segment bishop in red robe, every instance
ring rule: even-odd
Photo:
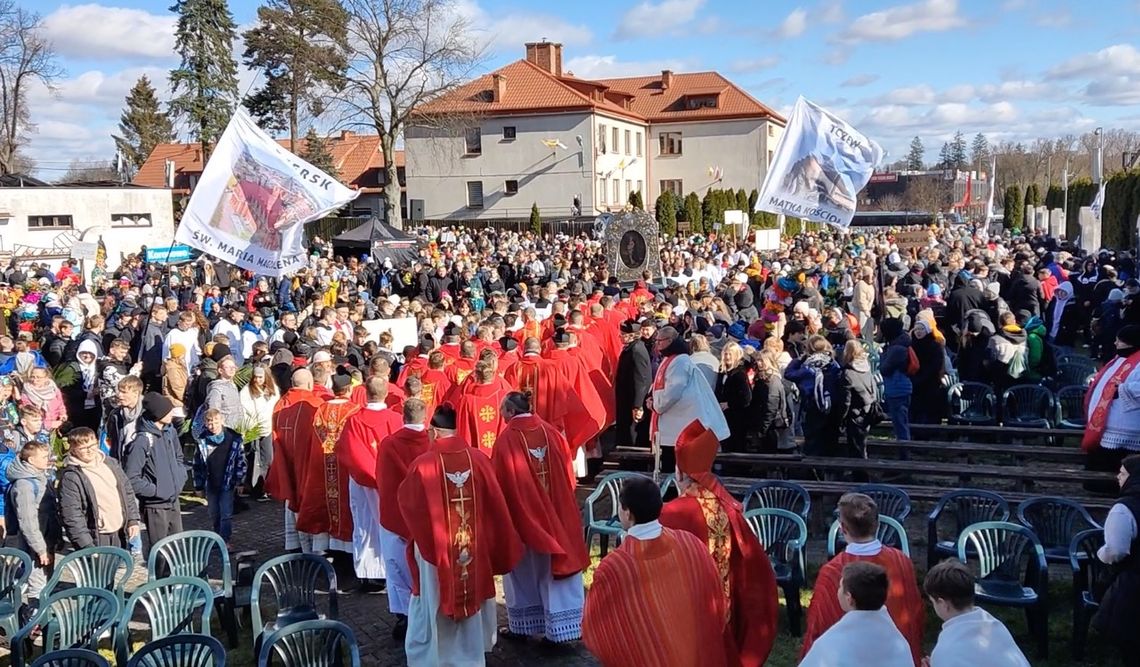
[[[650,479],[626,480],[619,495],[619,518],[627,535],[618,548],[602,560],[595,571],[583,614],[582,637],[588,649],[607,667],[726,667],[730,664],[726,655],[724,637],[727,608],[721,580],[705,543],[686,531],[664,528],[658,520],[661,509],[660,490]]]
[[[406,632],[408,608],[412,589],[412,581],[407,552],[407,548],[411,533],[403,517],[398,500],[398,489],[407,476],[409,467],[415,459],[429,450],[431,443],[425,424],[427,406],[419,399],[414,398],[404,401],[402,427],[380,441],[377,451],[375,477],[377,481],[381,550],[385,563],[389,611],[398,617],[393,633],[394,639],[403,640]]]
[[[309,447],[309,455],[300,509],[297,514],[297,530],[301,534],[302,550],[311,553],[331,550],[352,553],[353,524],[348,495],[348,476],[346,468],[339,464],[336,447],[347,420],[361,408],[348,400],[351,390],[350,377],[338,373],[334,378],[334,398],[320,406],[314,417],[313,432]]]
[[[878,511],[873,499],[863,494],[850,493],[841,497],[839,503],[840,527],[847,544],[846,549],[821,567],[813,588],[818,593],[813,596],[807,617],[807,626],[800,655],[801,660],[815,641],[844,615],[836,595],[829,593],[838,589],[844,567],[849,563],[857,561],[873,562],[886,569],[889,582],[886,607],[897,628],[910,644],[915,665],[921,664],[925,611],[925,601],[917,583],[917,579],[911,559],[900,550],[884,545],[876,538],[878,526]]]
[[[348,473],[348,494],[353,526],[353,561],[357,578],[365,582],[365,590],[379,591],[378,581],[386,578],[379,527],[379,499],[375,477],[378,443],[402,426],[402,418],[386,405],[388,385],[386,378],[373,376],[366,384],[368,399],[366,406],[348,417],[336,446],[338,465]]]
[[[296,528],[296,514],[300,510],[313,432],[315,414],[323,402],[313,393],[313,376],[307,369],[299,368],[292,375],[293,387],[285,392],[274,408],[272,420],[274,455],[266,478],[265,489],[270,496],[285,503],[285,549],[290,550],[301,547]]]
[[[687,531],[705,542],[716,566],[728,603],[725,633],[725,645],[730,664],[746,667],[762,667],[768,658],[777,632],[778,596],[774,572],[764,548],[745,520],[740,503],[731,496],[711,471],[719,446],[716,435],[695,420],[681,432],[676,444],[676,463],[681,494],[663,507],[660,519],[663,526]]]
[[[521,562],[503,578],[510,632],[520,635],[541,635],[554,643],[579,639],[581,631],[581,614],[584,602],[582,573],[590,562],[582,536],[582,521],[575,493],[575,480],[570,452],[563,435],[552,426],[531,413],[530,401],[525,394],[514,392],[504,398],[500,411],[507,421],[506,427],[496,442],[492,456],[494,467],[525,549]]]
[[[455,435],[455,411],[445,404],[438,408],[432,418],[433,448],[413,461],[398,492],[398,503],[411,536],[409,561],[414,581],[404,650],[409,667],[482,664],[496,640],[495,576],[511,571],[522,556],[522,544],[515,529],[491,461]]]

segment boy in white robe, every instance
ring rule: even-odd
[[[887,570],[870,562],[853,562],[844,567],[837,594],[839,602],[845,613],[842,618],[815,641],[799,667],[914,667],[914,661],[909,644],[892,620],[885,606],[888,588]]]
[[[929,571],[924,582],[924,591],[929,598],[936,613],[944,622],[936,645],[929,660],[929,667],[1029,667],[1030,664],[1004,625],[983,609],[974,606],[975,578],[971,570],[958,560],[950,559],[941,562]]]

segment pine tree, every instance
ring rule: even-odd
[[[916,171],[921,171],[924,167],[924,147],[920,137],[915,136],[910,143],[909,150],[905,161],[907,170]]]
[[[1036,183],[1031,183],[1026,189],[1023,201],[1023,205],[1027,206],[1031,205],[1035,207],[1041,205],[1039,190]]]
[[[1004,197],[1004,224],[1007,229],[1018,231],[1022,229],[1024,217],[1024,209],[1021,190],[1018,186],[1012,185],[1006,189]]]
[[[736,192],[734,209],[747,212],[751,210],[748,204],[748,195],[744,189],[740,189]]]
[[[322,113],[329,93],[341,87],[347,65],[347,33],[348,13],[338,0],[269,0],[257,10],[257,24],[243,34],[246,48],[242,58],[247,67],[262,71],[264,83],[258,90],[244,99],[243,104],[265,129],[290,131],[290,150],[295,150],[295,141],[302,116],[317,117]]]
[[[317,133],[311,126],[304,137],[304,146],[297,154],[303,159],[331,176],[339,179],[339,173],[328,140]]]
[[[659,225],[660,233],[671,236],[676,234],[676,225],[677,219],[675,197],[671,191],[666,190],[658,197],[655,207],[655,216]]]
[[[173,128],[170,119],[160,108],[155,89],[147,76],[141,76],[126,96],[126,107],[120,117],[119,127],[119,135],[113,135],[116,148],[120,153],[129,176],[133,176],[147,159],[157,144],[171,141],[173,137]]]
[[[939,153],[939,160],[937,164],[937,168],[942,169],[947,169],[951,168],[952,161],[953,159],[951,146],[949,142],[944,142]]]
[[[748,211],[755,211],[757,203],[759,198],[759,194],[757,189],[753,189],[749,194],[748,199]]]
[[[694,192],[690,192],[684,200],[685,217],[690,224],[691,228],[695,233],[704,230],[702,205],[699,196]]]
[[[530,226],[532,231],[537,235],[541,236],[542,230],[542,220],[540,212],[536,202],[532,204],[532,208],[530,214]]]
[[[634,191],[629,194],[628,203],[631,208],[639,210],[644,210],[644,203],[640,191]]]
[[[990,153],[988,141],[984,134],[977,133],[973,139],[971,144],[970,161],[975,170],[981,171],[986,168],[986,163],[989,159]]]
[[[236,28],[226,0],[177,0],[171,10],[178,15],[175,50],[181,59],[181,64],[170,72],[170,82],[174,97],[170,103],[170,114],[174,120],[184,120],[191,128],[191,133],[202,147],[204,161],[233,114],[238,94],[237,64],[233,57],[233,44],[236,37]]]
[[[950,150],[949,154],[950,162],[948,168],[959,170],[965,169],[967,165],[967,148],[965,139],[961,131],[957,131],[950,143]]]
[[[1049,210],[1063,208],[1064,206],[1064,193],[1061,186],[1054,184],[1050,184],[1047,190],[1044,204]]]

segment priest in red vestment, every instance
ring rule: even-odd
[[[705,543],[686,531],[663,527],[658,520],[662,508],[659,488],[650,479],[636,478],[623,483],[619,496],[619,519],[627,533],[619,547],[602,560],[595,571],[583,613],[582,634],[584,643],[605,667],[726,667],[730,664],[725,652],[726,603],[722,583]]]
[[[401,641],[405,638],[412,583],[407,554],[407,541],[412,537],[400,510],[397,495],[398,489],[406,477],[410,463],[430,448],[430,439],[425,426],[426,406],[420,399],[414,398],[406,400],[402,407],[403,426],[379,442],[377,451],[375,477],[377,481],[378,498],[379,530],[387,580],[388,610],[398,618],[392,632],[394,639]]]
[[[545,355],[545,360],[554,375],[565,379],[584,410],[584,414],[569,413],[564,423],[564,431],[574,454],[575,473],[580,477],[587,477],[586,450],[606,427],[613,412],[612,399],[609,404],[596,387],[594,378],[586,361],[572,350],[573,338],[569,331],[561,329],[554,334],[553,340],[555,347]]]
[[[301,367],[292,373],[292,386],[275,405],[272,420],[274,454],[266,479],[265,490],[271,497],[284,502],[285,524],[285,550],[295,550],[301,547],[296,528],[296,515],[301,506],[304,484],[313,432],[314,418],[317,410],[323,402],[313,393],[313,377],[309,370]]]
[[[456,361],[461,356],[461,345],[462,327],[453,322],[449,322],[444,328],[443,333],[443,341],[439,351],[443,354],[448,365]]]
[[[462,342],[459,346],[459,356],[453,359],[449,363],[445,365],[444,372],[452,386],[462,383],[473,370],[476,362],[477,348],[475,342],[471,340],[467,340]]]
[[[407,358],[406,362],[400,370],[397,380],[397,385],[404,387],[408,378],[412,376],[420,376],[423,372],[427,370],[429,356],[434,349],[434,341],[430,335],[424,335],[421,338],[417,348],[417,355]]]
[[[510,633],[529,636],[541,635],[551,642],[564,642],[579,639],[581,631],[581,614],[584,602],[582,573],[590,562],[582,536],[583,530],[569,448],[562,434],[532,413],[528,396],[513,391],[502,400],[501,413],[506,421],[506,427],[495,443],[492,461],[517,529],[525,547],[521,562],[503,579]]]
[[[508,372],[518,361],[520,357],[518,347],[518,343],[513,337],[505,336],[499,340],[499,347],[500,351],[499,356],[498,368],[501,374],[505,377]]]
[[[768,658],[777,632],[778,596],[775,577],[765,549],[746,522],[741,505],[724,487],[711,471],[719,446],[718,436],[695,420],[680,433],[676,445],[676,462],[680,495],[664,506],[660,519],[663,526],[684,530],[691,533],[706,543],[718,571],[728,604],[725,644],[730,663],[750,667],[762,667]]]
[[[379,500],[375,475],[378,443],[402,426],[401,416],[389,408],[386,402],[388,383],[385,377],[372,376],[365,384],[369,400],[366,406],[348,417],[336,447],[338,464],[349,473],[348,494],[353,526],[353,562],[357,578],[362,581],[362,592],[379,592],[382,588],[380,582],[386,578],[379,527]]]
[[[429,414],[433,414],[435,407],[442,403],[444,398],[451,389],[452,384],[444,372],[444,365],[445,359],[442,353],[435,351],[429,355],[427,368],[418,374],[418,378],[421,382],[421,387],[417,396],[427,404],[429,410]],[[408,395],[413,395],[409,390]]]
[[[884,545],[877,539],[878,511],[873,499],[863,494],[849,493],[841,497],[839,503],[840,529],[847,543],[845,551],[838,554],[821,568],[813,587],[814,594],[807,614],[807,627],[800,655],[801,659],[806,655],[813,642],[838,621],[844,613],[835,594],[829,592],[838,590],[844,567],[850,562],[867,561],[879,565],[887,571],[889,584],[886,607],[895,624],[910,645],[915,665],[919,665],[922,657],[922,644],[925,616],[925,601],[919,589],[912,560],[900,550]]]
[[[401,412],[401,407],[406,395],[403,389],[398,385],[389,381],[391,376],[391,365],[385,357],[377,355],[369,361],[367,378],[382,377],[388,385],[388,391],[385,401],[388,407],[397,414]],[[354,387],[350,400],[361,407],[368,404],[367,386],[366,382]]]
[[[320,406],[315,415],[301,506],[297,514],[297,529],[300,534],[302,550],[306,553],[318,553],[331,550],[352,553],[353,524],[348,495],[348,476],[346,468],[339,464],[336,452],[336,446],[347,421],[360,408],[348,400],[351,390],[350,376],[337,374],[333,378],[334,398]]]
[[[620,333],[620,321],[615,325],[613,321],[606,318],[603,306],[599,303],[590,306],[590,322],[585,325],[587,332],[591,333],[601,346],[604,361],[603,371],[607,376],[612,378],[617,364],[617,360],[624,346]]]
[[[457,435],[465,441],[471,443],[486,455],[490,456],[497,439],[505,424],[500,408],[502,401],[511,390],[510,385],[495,375],[495,367],[493,361],[481,360],[475,365],[474,373],[466,379],[462,385],[451,393],[448,402],[455,408],[457,424]]]
[[[410,602],[405,654],[409,667],[482,664],[497,640],[496,591],[494,577],[511,571],[522,556],[523,546],[515,529],[491,461],[455,435],[455,412],[449,405],[439,406],[432,418],[433,448],[413,461],[398,492],[398,503],[411,536],[409,560],[413,577],[413,590]]]

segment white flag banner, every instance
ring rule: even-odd
[[[1095,197],[1090,206],[1097,221],[1101,221],[1101,215],[1105,197],[1106,183],[1102,181]]]
[[[259,275],[278,277],[290,275],[307,265],[303,239],[303,225],[342,207],[360,194],[289,152],[263,131],[241,110],[235,113],[214,149],[192,194],[177,231],[176,239],[212,256]]]
[[[997,183],[996,178],[996,156],[991,157],[991,168],[988,177],[988,183],[989,189],[987,202],[985,212],[985,224],[988,225],[992,220],[994,216],[994,203],[995,191]]]
[[[857,195],[867,183],[884,154],[880,146],[846,122],[800,96],[793,110],[761,189],[757,209],[847,228],[856,210]]]

